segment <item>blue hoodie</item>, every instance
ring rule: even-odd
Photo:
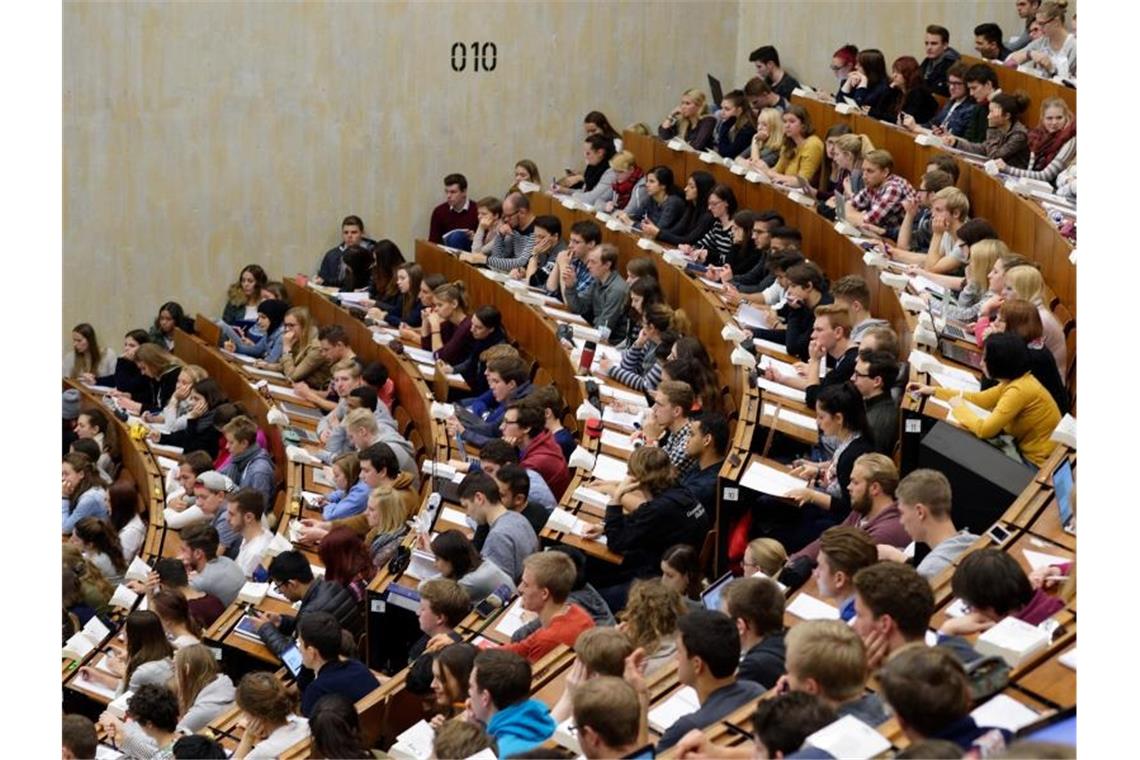
[[[519,753],[525,752],[541,744],[554,734],[556,725],[546,705],[536,699],[530,699],[509,707],[496,713],[487,724],[487,732],[497,739],[500,759]]]

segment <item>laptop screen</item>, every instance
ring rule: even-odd
[[[731,573],[727,573],[718,579],[701,593],[701,600],[704,607],[709,610],[716,611],[721,611],[721,599],[725,586],[734,579]]]
[[[1063,527],[1069,526],[1073,518],[1072,501],[1073,477],[1072,468],[1069,460],[1066,456],[1053,473],[1052,481],[1055,492],[1055,497],[1059,510],[1061,523]]]

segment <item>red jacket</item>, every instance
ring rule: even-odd
[[[544,430],[531,441],[521,456],[520,463],[523,467],[537,471],[543,478],[557,499],[561,499],[571,480],[571,475],[565,458],[560,447],[549,430]]]
[[[504,645],[502,648],[516,653],[526,658],[529,662],[534,663],[561,644],[573,647],[579,634],[596,625],[590,614],[576,604],[570,603],[566,612],[553,617],[547,626],[542,627],[517,643]]]

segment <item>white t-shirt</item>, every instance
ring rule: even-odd
[[[273,536],[270,532],[263,530],[252,540],[243,540],[236,561],[241,568],[246,577],[251,577],[255,570],[260,566],[263,553],[272,540]]]
[[[291,714],[287,719],[287,723],[274,731],[261,742],[254,746],[246,756],[247,760],[273,760],[295,744],[309,736],[310,732],[307,719]]]
[[[146,526],[140,515],[136,515],[122,529],[119,536],[124,558],[128,564],[137,556],[145,539],[146,531]]]

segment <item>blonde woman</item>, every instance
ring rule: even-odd
[[[774,579],[778,577],[786,565],[788,560],[787,552],[780,542],[771,538],[758,538],[751,541],[746,547],[742,561],[742,568],[745,577],[750,577],[759,573]]]
[[[72,329],[72,351],[65,354],[63,358],[63,376],[69,378],[78,378],[82,375],[103,376],[114,374],[117,357],[111,348],[101,349],[94,329],[89,323],[81,323]]]
[[[365,537],[365,544],[368,548],[374,565],[378,569],[386,566],[408,530],[406,522],[408,517],[403,500],[391,486],[384,485],[372,490],[368,498],[365,513],[370,531]]]
[[[630,590],[627,603],[619,627],[629,638],[635,649],[642,648],[648,656],[647,676],[664,667],[675,659],[676,645],[675,635],[678,617],[686,611],[681,595],[658,578],[635,582]]]
[[[866,135],[858,134],[845,134],[834,138],[833,145],[834,162],[840,169],[836,185],[842,187],[843,194],[849,199],[865,187],[862,176],[862,157],[874,150],[874,145]],[[835,202],[831,197],[827,205],[834,206]]]
[[[182,367],[178,374],[174,392],[171,396],[167,404],[160,413],[143,412],[142,418],[145,422],[156,423],[165,427],[167,433],[185,429],[190,409],[189,400],[189,394],[195,384],[207,377],[206,371],[198,365],[187,365]]]
[[[167,406],[175,392],[183,363],[178,358],[156,344],[148,343],[140,346],[135,353],[135,362],[141,373],[147,380],[147,394],[142,401],[135,401],[118,392],[112,392],[120,406],[131,414],[139,414],[144,411],[158,414]]]
[[[1067,374],[1067,347],[1062,326],[1044,301],[1044,282],[1039,270],[1033,266],[1024,265],[1011,268],[1005,273],[1003,294],[1003,299],[1019,298],[1036,305],[1041,318],[1044,334],[1045,348],[1053,354],[1060,376],[1064,379]]]
[[[697,89],[689,89],[682,94],[679,105],[664,119],[658,129],[658,136],[665,141],[678,136],[695,150],[702,151],[711,146],[717,119],[708,113],[705,94]]]
[[[1021,71],[1048,78],[1075,79],[1077,60],[1077,36],[1066,29],[1065,16],[1068,6],[1067,0],[1053,0],[1042,3],[1036,13],[1036,20],[1041,30],[1041,36],[1022,49],[1011,54],[1005,61],[1006,66],[1017,66]]]
[[[779,159],[784,140],[782,120],[782,112],[775,108],[764,108],[759,114],[757,121],[757,130],[752,141],[751,155],[749,161],[755,169],[760,169],[761,165],[773,168]]]
[[[1002,241],[995,239],[986,239],[974,244],[970,250],[970,258],[966,266],[965,277],[957,278],[961,281],[959,293],[955,303],[948,304],[944,317],[963,322],[973,322],[978,318],[981,306],[987,295],[998,295],[989,290],[989,274],[997,262],[1011,252]]]
[[[1009,167],[1003,159],[997,159],[996,163],[999,169],[1011,175],[1053,184],[1062,171],[1076,158],[1076,129],[1075,118],[1065,101],[1054,97],[1044,100],[1041,107],[1041,117],[1038,125],[1029,131],[1028,137],[1030,153],[1028,168]]]
[[[268,363],[261,360],[257,361],[257,365],[282,372],[293,383],[304,381],[311,388],[322,388],[328,385],[331,375],[329,362],[321,353],[317,327],[313,322],[307,307],[293,307],[286,312],[283,322],[282,355],[280,363]]]

